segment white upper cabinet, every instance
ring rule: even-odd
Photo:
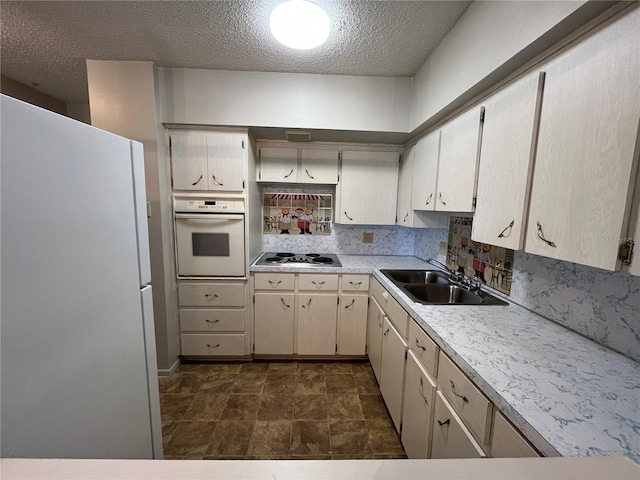
[[[474,241],[516,250],[522,249],[524,244],[525,225],[529,196],[529,187],[533,170],[532,149],[535,145],[535,129],[542,90],[543,77],[536,72],[509,85],[492,96],[485,103],[485,112],[477,187],[477,201],[473,224],[472,237]]]
[[[473,212],[476,181],[478,155],[480,142],[482,107],[474,107],[445,124],[441,129],[440,151],[438,165],[437,195],[435,199],[437,211],[460,212]]]
[[[342,152],[342,170],[340,182],[337,189],[339,193],[338,203],[339,207],[336,212],[336,223],[346,224],[389,225],[395,225],[398,178],[399,170],[399,155],[398,151],[346,150]]]
[[[638,134],[640,114],[640,56],[637,51],[640,40],[640,9],[634,9],[615,22],[594,33],[545,65],[546,76],[525,246],[527,252],[610,270],[619,269],[618,250],[620,239],[626,237],[629,209],[635,178],[633,174],[638,155]]]
[[[396,224],[402,226],[420,228],[446,228],[448,225],[448,217],[443,214],[420,211],[414,211],[412,204],[412,192],[414,187],[420,188],[419,182],[415,182],[417,163],[416,152],[417,154],[419,143],[406,148],[402,157],[399,176],[398,185],[396,215]],[[435,188],[435,175],[433,184]]]
[[[265,182],[317,184],[338,184],[339,150],[328,146],[319,146],[312,148],[301,148],[297,145],[293,145],[285,143],[267,143],[259,145],[260,167],[258,171],[258,181]]]
[[[174,190],[219,191],[242,191],[244,187],[243,180],[243,174],[246,161],[246,134],[236,132],[177,131],[172,131],[171,136],[171,159],[173,186]]]
[[[440,129],[420,139],[414,147],[414,168],[412,182],[411,206],[413,210],[421,210],[430,211],[435,210],[436,185],[438,169],[438,161],[440,145]]]
[[[298,148],[289,146],[273,147],[262,146],[259,148],[260,166],[258,173],[258,180],[265,182],[292,183],[297,183]]]
[[[628,233],[624,241],[634,241],[631,245],[632,249],[632,254],[629,262],[623,262],[623,269],[636,276],[640,276],[640,169],[639,167],[636,176],[635,190],[635,195],[632,207]]]
[[[328,184],[338,184],[338,178],[339,151],[335,149],[319,149],[303,148],[300,152],[300,162],[299,177],[298,182],[303,183]]]

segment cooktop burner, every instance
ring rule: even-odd
[[[266,252],[261,255],[254,265],[277,265],[297,267],[303,266],[316,267],[324,267],[328,266],[335,267],[340,267],[342,266],[337,256],[333,254],[324,254],[314,253],[302,254],[286,252]]]

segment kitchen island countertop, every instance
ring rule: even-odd
[[[493,403],[502,411],[541,452],[548,456],[605,456],[626,455],[640,464],[640,364],[511,302],[506,306],[434,306],[415,303],[381,273],[380,269],[437,269],[432,265],[415,257],[400,256],[339,255],[342,268],[296,268],[271,266],[251,267],[251,272],[356,273],[370,273],[382,284],[410,315],[474,382]],[[497,294],[508,301],[508,297]]]

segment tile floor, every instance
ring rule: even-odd
[[[250,363],[184,364],[170,377],[160,377],[160,396],[165,459],[337,459],[407,458],[384,404],[369,363],[254,362]]]

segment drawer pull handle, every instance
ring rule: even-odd
[[[439,193],[439,198],[440,202],[444,205],[446,205],[446,202],[443,200],[442,195],[443,194]]]
[[[221,320],[217,319],[213,321],[209,320],[210,319],[205,319],[206,322],[210,324],[214,324],[219,322]]]
[[[287,178],[292,175],[292,174],[294,170],[292,168],[291,170],[288,174],[283,177],[286,178]]]
[[[325,281],[321,281],[317,282],[315,281],[310,282],[313,283],[316,287],[317,288],[321,288],[325,283]]]
[[[540,222],[537,222],[537,236],[551,247],[555,248],[557,247],[555,243],[545,238]]]
[[[407,219],[409,214],[407,214],[409,213],[405,214],[403,221],[404,222],[406,222]]]
[[[302,308],[306,308],[304,309],[310,308],[310,307],[312,300],[313,299],[309,299],[308,303],[306,304],[308,305],[302,305]]]
[[[213,345],[207,344],[207,347],[212,348],[216,348],[220,347],[220,344]]]
[[[422,350],[422,354],[423,353],[427,350],[426,349],[424,346],[420,345],[418,338],[415,338],[415,340],[416,346]]]
[[[508,226],[498,235],[498,238],[506,238],[510,236],[512,227],[514,226],[514,220],[512,220]],[[508,233],[506,235],[505,233],[508,229]]]
[[[429,406],[429,403],[426,397],[423,392],[423,379],[420,375],[420,388],[418,388],[418,392],[419,394],[422,398],[427,406]]]
[[[355,302],[355,297],[350,304],[345,306],[345,309],[351,309],[353,306]]]
[[[425,203],[425,205],[429,205],[430,202],[433,196],[433,192],[432,194],[431,192]]]
[[[219,296],[216,294],[205,294],[204,296],[208,299],[214,298],[218,298]]]
[[[450,379],[451,390],[454,395],[460,398],[465,402],[468,402],[468,398],[466,396],[458,394],[455,390],[455,385],[453,381],[451,380]]]
[[[344,211],[344,215],[350,220],[353,221],[353,218],[348,215],[346,211]]]
[[[450,419],[445,420],[447,421],[442,422],[439,420],[438,419],[438,423],[442,428],[442,426],[450,424]]]
[[[309,169],[305,169],[305,171],[309,178],[314,179],[316,178],[310,174],[308,170]]]
[[[203,178],[203,175],[200,175],[199,179],[196,182],[192,183],[192,186],[194,186],[198,184]]]
[[[382,334],[385,336],[387,336],[390,330],[388,327],[387,330]]]
[[[362,285],[362,281],[358,282],[354,282],[350,281],[349,282],[353,287],[358,288]]]
[[[291,308],[291,306],[286,303],[282,297],[281,298],[281,302],[285,308]]]
[[[281,282],[282,281],[273,281],[269,280],[268,283],[274,288],[278,286]]]

